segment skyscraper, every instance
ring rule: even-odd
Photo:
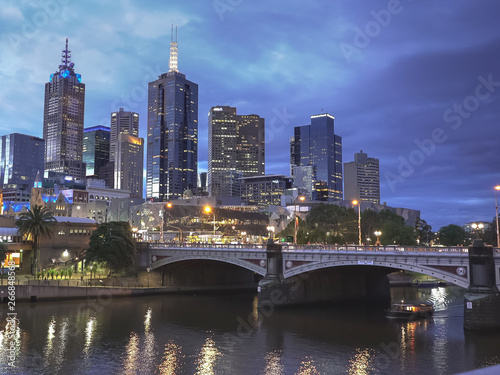
[[[83,160],[86,166],[86,177],[98,178],[100,170],[110,161],[110,128],[102,126],[96,126],[84,129],[83,148]]]
[[[179,72],[178,63],[177,34],[174,41],[172,29],[172,35],[170,51],[169,71],[159,76],[157,80],[149,83],[148,92],[148,124],[147,147],[147,168],[146,191],[147,199],[165,201],[171,198],[181,197],[186,189],[196,190],[197,184],[198,105],[198,85],[186,79],[185,75]]]
[[[31,188],[35,180],[38,171],[43,175],[44,167],[43,154],[44,156],[44,140],[37,137],[16,133],[1,136],[0,141],[0,187],[9,188]]]
[[[139,137],[139,114],[134,112],[125,111],[120,107],[118,112],[113,112],[111,116],[110,155],[110,161],[115,161],[115,151],[117,139],[119,134],[130,135],[134,137]]]
[[[85,179],[86,172],[83,160],[83,139],[85,96],[85,84],[81,82],[81,75],[76,73],[74,69],[74,64],[71,60],[71,52],[68,48],[68,39],[66,39],[66,48],[62,52],[62,61],[58,71],[50,75],[50,81],[45,84],[44,118],[43,123],[43,137],[45,141],[45,172],[52,171],[70,175],[77,179]]]
[[[294,166],[314,166],[316,175],[315,188],[312,199],[333,201],[343,199],[342,180],[342,141],[341,137],[334,134],[334,116],[326,113],[311,116],[311,125],[300,126],[294,128],[294,135],[291,139],[291,160],[292,172]]]
[[[344,164],[344,194],[346,200],[358,200],[380,204],[380,188],[379,165],[379,160],[374,158],[369,158],[361,149],[360,153],[354,153],[354,161],[350,162]]]
[[[265,175],[265,130],[264,119],[256,115],[236,115],[236,108],[227,106],[218,107],[212,107],[209,113],[209,125],[208,134],[209,138],[208,153],[208,191],[211,196],[240,196],[239,178]]]
[[[114,185],[115,189],[130,190],[132,198],[143,198],[143,170],[144,140],[145,139],[126,134],[119,134],[116,142],[114,168]]]

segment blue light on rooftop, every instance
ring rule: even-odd
[[[51,74],[50,77],[50,81],[51,83],[54,75],[55,74]]]
[[[60,77],[63,78],[67,78],[71,75],[70,74],[69,70],[65,70],[60,72]]]
[[[81,83],[81,74],[76,74],[76,76],[79,82]]]

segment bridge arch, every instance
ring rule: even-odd
[[[328,268],[347,266],[381,267],[390,268],[397,270],[405,270],[419,273],[438,278],[458,286],[465,288],[469,287],[470,280],[467,278],[458,276],[450,272],[442,271],[432,267],[423,265],[414,265],[395,262],[373,261],[357,261],[337,260],[335,261],[316,262],[299,265],[286,270],[286,263],[285,264],[283,275],[285,279],[311,271]]]
[[[200,255],[201,254],[193,255],[174,256],[161,259],[151,264],[151,269],[153,270],[169,264],[186,261],[193,260],[208,260],[222,262],[220,263],[232,264],[251,271],[256,273],[262,276],[266,276],[266,268],[260,266],[254,263],[247,261],[235,258],[229,258],[220,256]]]

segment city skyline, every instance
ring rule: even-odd
[[[289,174],[289,140],[294,127],[308,124],[311,115],[328,112],[335,116],[336,133],[343,138],[343,157],[346,162],[361,149],[380,160],[381,199],[390,205],[421,210],[421,216],[437,230],[443,225],[493,219],[495,212],[493,187],[500,183],[498,168],[493,163],[500,149],[500,140],[494,136],[500,116],[499,98],[500,74],[498,43],[500,32],[494,20],[500,5],[492,1],[471,4],[424,4],[392,1],[386,4],[343,3],[331,4],[324,2],[291,4],[280,1],[266,5],[220,1],[227,7],[214,7],[215,2],[201,3],[195,8],[189,5],[152,3],[147,9],[131,2],[122,2],[120,7],[89,1],[90,5],[55,0],[42,3],[37,1],[9,2],[0,11],[3,54],[0,58],[0,135],[17,132],[42,137],[44,85],[58,63],[64,40],[68,37],[73,60],[86,85],[85,126],[109,125],[109,114],[122,106],[127,111],[138,112],[141,118],[139,136],[146,139],[147,117],[147,84],[169,69],[170,23],[179,25],[179,70],[199,86],[199,133],[198,148],[199,172],[207,169],[207,112],[214,105],[230,105],[245,113],[257,113],[266,120],[266,174]],[[28,107],[30,111],[18,110],[21,105]]]

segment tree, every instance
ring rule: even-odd
[[[39,249],[39,244],[40,238],[46,236],[51,237],[56,227],[57,222],[51,211],[47,207],[43,207],[35,204],[28,212],[21,213],[19,218],[15,223],[18,228],[18,232],[23,236],[27,236],[31,237],[33,244],[33,262],[31,266],[31,273],[36,276],[36,272],[38,267]]]
[[[483,240],[485,244],[494,246],[495,248],[497,245],[497,229],[496,218],[495,216],[489,226],[486,227],[485,230],[480,233],[479,237]]]
[[[466,245],[468,241],[467,240],[468,237],[465,229],[460,226],[453,224],[449,224],[451,225],[441,227],[438,233],[438,237],[440,245],[449,246],[455,246]]]
[[[100,225],[93,233],[90,238],[89,247],[85,254],[86,262],[102,262],[109,268],[111,272],[120,272],[122,271],[129,272],[133,270],[135,263],[135,243],[132,234],[131,228],[128,222],[109,222]]]
[[[383,210],[379,213],[382,224],[382,235],[380,239],[383,245],[391,245],[396,244],[404,246],[416,245],[417,234],[414,228],[405,224],[404,218],[388,210]]]
[[[5,261],[6,256],[8,252],[7,249],[7,244],[3,242],[0,241],[0,260],[1,262]]]
[[[433,238],[433,235],[432,228],[425,220],[418,218],[420,219],[417,219],[415,224],[415,228],[417,232],[419,243],[420,245],[424,244],[428,246]]]

